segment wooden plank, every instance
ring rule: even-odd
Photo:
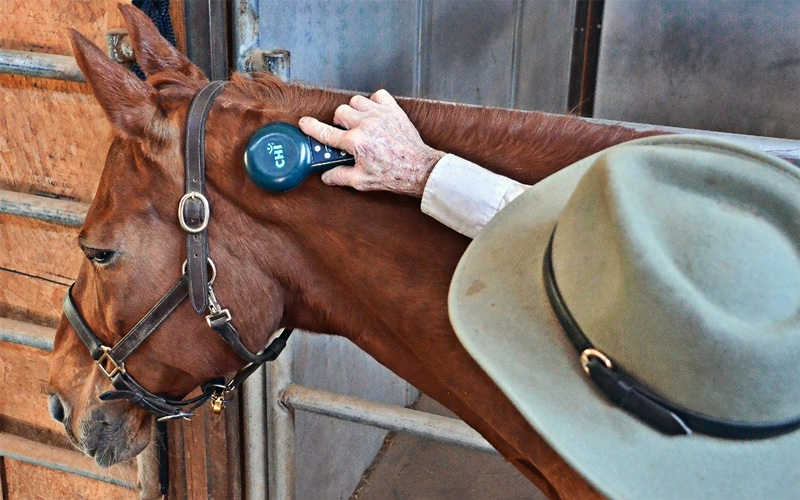
[[[0,75],[0,87],[3,93],[3,104],[0,108],[0,189],[29,193],[47,193],[87,202],[93,198],[112,138],[111,126],[85,84],[11,75]],[[80,126],[75,126],[76,120],[80,120]]]
[[[68,286],[75,280],[84,258],[77,244],[78,228],[60,226],[29,218],[0,214],[0,270],[22,274]]]
[[[243,402],[240,396],[241,392],[237,390],[227,396],[228,401],[224,415],[224,421],[226,441],[226,467],[222,472],[225,476],[214,479],[220,483],[228,483],[225,498],[237,500],[244,500],[244,482],[243,443],[244,435],[242,422],[243,416]]]
[[[0,342],[0,374],[4,383],[0,387],[0,415],[6,416],[26,425],[63,435],[64,431],[62,425],[54,420],[49,414],[47,402],[47,384],[49,376],[49,352],[31,347],[7,342]]]
[[[11,75],[0,75],[0,87],[3,91],[3,104],[0,108],[0,188],[33,193],[46,192],[86,201],[93,197],[111,137],[111,129],[91,94],[87,85]],[[68,37],[69,29],[76,28],[101,47],[106,47],[105,32],[125,25],[116,7],[117,0],[99,0],[88,2],[75,2],[71,0],[36,0],[34,9],[30,0],[3,0],[0,4],[0,16],[4,27],[0,35],[0,48],[64,55],[72,55]],[[75,127],[75,120],[80,120],[81,126]]]
[[[0,432],[0,453],[5,457],[6,471],[10,498],[87,498],[86,493],[96,488],[116,492],[111,498],[138,498],[135,491],[137,480],[136,471],[131,462],[117,465],[110,468],[101,468],[92,459],[77,452],[60,449]],[[39,477],[48,475],[52,478],[61,477],[61,488],[56,488],[48,481],[39,481]],[[72,491],[74,496],[64,497],[53,497],[55,491],[67,495]],[[21,477],[17,471],[26,471]],[[101,498],[90,494],[89,498]]]
[[[67,55],[71,54],[68,33],[71,28],[77,29],[99,46],[105,47],[105,33],[112,28],[124,26],[123,20],[116,7],[117,3],[130,3],[130,0],[97,0],[76,2],[72,0],[4,0],[0,4],[0,19],[4,20],[3,29],[0,33],[0,47],[8,49],[21,50]]]
[[[68,287],[62,283],[24,274],[20,272],[0,269],[0,317],[39,324],[43,326],[56,327],[61,316],[61,302],[66,293]]]
[[[198,409],[190,422],[184,421],[171,422],[169,426],[170,458],[170,485],[168,499],[173,500],[192,500],[196,498],[243,500],[241,450],[241,445],[239,431],[240,403],[236,397],[228,403],[228,407],[222,415],[214,415],[207,404]],[[196,390],[191,396],[198,394]]]
[[[102,482],[32,464],[10,459],[5,460],[8,478],[8,500],[73,500],[104,499],[137,500],[139,495],[134,491],[123,487]]]

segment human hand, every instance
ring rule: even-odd
[[[380,190],[421,197],[431,171],[444,153],[426,145],[405,113],[386,90],[378,90],[369,99],[360,95],[353,96],[348,105],[343,104],[335,111],[334,122],[348,130],[341,130],[309,117],[303,117],[299,124],[303,132],[323,143],[339,149],[344,149],[355,157],[354,167],[340,166],[323,173],[322,180],[328,185],[349,186],[361,191]]]

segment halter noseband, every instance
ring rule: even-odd
[[[254,354],[243,345],[238,332],[231,323],[231,312],[220,305],[213,290],[216,269],[208,254],[208,239],[207,228],[210,217],[210,206],[205,194],[205,126],[213,101],[223,89],[226,82],[216,81],[208,84],[195,95],[190,106],[186,122],[185,165],[186,179],[184,196],[180,200],[178,212],[179,223],[187,235],[187,260],[183,265],[182,275],[174,285],[126,335],[112,347],[105,346],[102,341],[90,328],[76,307],[70,287],[62,305],[65,315],[102,373],[109,379],[116,390],[101,394],[100,399],[105,401],[123,399],[140,406],[162,421],[178,418],[190,418],[195,409],[211,398],[215,414],[224,407],[224,394],[235,389],[263,363],[276,359],[285,346],[293,329],[286,329],[260,353]],[[202,383],[202,394],[190,399],[176,400],[160,397],[143,388],[125,369],[125,361],[188,297],[197,315],[208,311],[206,321],[230,346],[248,364],[227,383],[221,378]],[[209,279],[208,270],[209,266],[212,272]]]

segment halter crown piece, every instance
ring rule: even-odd
[[[211,398],[213,411],[218,414],[224,407],[226,393],[234,390],[263,363],[276,359],[285,346],[293,329],[286,329],[260,353],[254,354],[242,344],[238,331],[234,328],[230,311],[219,304],[213,289],[217,268],[208,256],[208,226],[210,219],[210,206],[205,194],[205,150],[204,143],[206,122],[214,100],[224,88],[226,82],[215,81],[208,84],[194,96],[186,119],[185,170],[186,174],[185,193],[178,205],[178,221],[187,235],[187,259],[183,264],[181,277],[125,336],[112,347],[107,347],[88,325],[79,312],[72,296],[71,286],[62,304],[65,315],[102,373],[108,377],[116,390],[101,394],[100,399],[105,401],[123,399],[140,406],[146,411],[155,415],[159,421],[181,418],[190,419],[193,410]],[[124,362],[188,297],[197,315],[207,312],[206,319],[209,326],[216,331],[247,364],[227,383],[222,379],[214,379],[201,384],[202,394],[190,399],[176,400],[160,397],[146,390],[126,371]]]

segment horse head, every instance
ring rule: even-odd
[[[458,414],[543,489],[552,488],[547,479],[555,477],[557,489],[573,489],[583,481],[550,449],[457,340],[447,316],[447,296],[451,275],[469,240],[421,213],[418,200],[385,193],[363,193],[324,186],[318,176],[310,176],[297,189],[277,195],[263,191],[247,179],[242,162],[247,138],[263,123],[278,121],[296,123],[304,115],[330,122],[349,94],[284,84],[268,75],[235,76],[211,106],[205,131],[206,195],[211,207],[207,244],[218,271],[214,289],[221,303],[231,311],[246,349],[258,353],[281,326],[344,335],[381,363]],[[75,31],[71,37],[77,61],[91,89],[111,123],[115,134],[96,193],[78,240],[86,257],[71,293],[75,314],[62,318],[56,333],[50,376],[50,409],[76,446],[105,466],[133,457],[148,445],[153,416],[128,400],[99,397],[114,389],[105,372],[115,373],[116,364],[109,366],[98,347],[116,345],[184,274],[181,266],[187,258],[186,236],[176,212],[184,193],[186,121],[193,98],[209,83],[200,70],[163,39],[149,19],[133,7],[121,5],[138,62],[149,78],[143,82]],[[464,157],[530,184],[581,158],[642,133],[612,126],[590,124],[573,118],[409,100],[400,102],[429,145]],[[182,399],[198,385],[242,368],[245,363],[186,299],[124,360],[125,372],[148,392],[168,399]],[[75,313],[96,336],[98,348],[91,353],[76,332]],[[582,486],[583,499],[595,495],[588,486]]]
[[[121,6],[140,66],[148,74],[148,82],[140,81],[131,71],[111,61],[79,32],[72,32],[72,44],[78,64],[113,127],[114,135],[96,195],[78,239],[85,258],[70,295],[86,324],[105,346],[113,346],[136,324],[182,274],[181,264],[186,260],[185,237],[176,216],[176,206],[184,191],[184,123],[192,96],[208,82],[200,70],[161,37],[152,22],[134,7]],[[52,416],[63,424],[73,444],[105,466],[134,457],[145,448],[150,439],[151,415],[127,401],[101,401],[100,395],[113,389],[107,376],[99,369],[68,320],[62,317],[56,333],[50,376],[50,408]],[[221,191],[245,192],[235,184],[245,182],[238,176],[220,181],[210,178],[206,193],[214,208],[209,233],[212,254],[220,267],[215,286],[219,297],[237,297],[234,311],[248,309],[255,311],[238,321],[241,329],[258,333],[242,339],[247,348],[257,353],[280,325],[285,299],[274,260],[291,258],[288,251],[275,258],[255,247],[254,239],[274,247],[288,246],[275,228],[255,228],[250,215],[230,203]],[[151,393],[179,400],[202,382],[223,376],[245,364],[188,304],[183,302],[124,363],[125,371]],[[229,138],[239,124],[224,128],[225,116],[239,111],[219,102],[210,115],[206,145],[210,170],[233,159]],[[258,289],[258,299],[239,293]],[[255,125],[255,116],[235,121]],[[300,118],[276,114],[276,118],[287,120]]]

